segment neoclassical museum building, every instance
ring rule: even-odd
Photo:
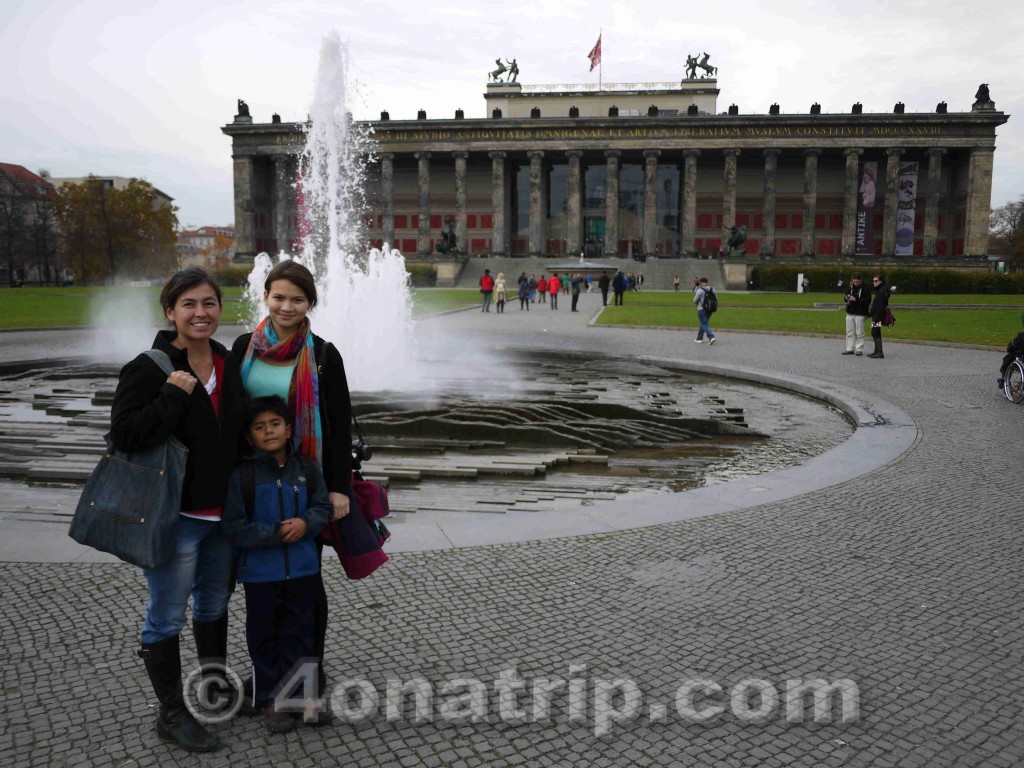
[[[716,78],[666,83],[536,86],[501,81],[486,85],[484,118],[419,114],[416,120],[389,120],[387,112],[370,124],[374,144],[367,194],[367,237],[375,246],[387,241],[409,255],[430,255],[447,223],[454,232],[456,253],[474,256],[706,256],[720,253],[739,227],[747,236],[741,250],[752,258],[883,256],[969,257],[986,255],[996,128],[1007,121],[982,85],[973,99],[963,93],[949,110],[943,101],[931,113],[906,113],[900,103],[889,113],[866,113],[855,103],[847,113],[822,113],[819,104],[800,105],[800,114],[772,105],[768,114],[745,114],[734,104],[720,110]],[[295,247],[298,218],[294,182],[305,137],[303,123],[255,122],[242,105],[238,116],[221,130],[232,139],[237,250],[240,257]]]

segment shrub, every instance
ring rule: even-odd
[[[846,265],[840,266],[803,266],[788,264],[768,264],[753,266],[752,278],[755,289],[773,291],[796,291],[797,275],[802,273],[811,281],[811,292],[826,292],[836,289],[839,278],[847,286],[853,272],[859,271],[868,282],[875,271],[880,271],[888,285],[896,285],[902,293],[945,294],[1007,294],[1024,293],[1024,273],[1001,274],[984,270],[961,270],[927,267],[890,266],[877,270],[871,266]]]
[[[406,261],[405,266],[407,271],[410,275],[410,279],[412,287],[434,287],[436,284],[436,269],[435,265],[425,262],[414,262]]]

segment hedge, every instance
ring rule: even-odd
[[[959,270],[925,267],[894,267],[883,268],[881,272],[887,284],[897,286],[903,293],[942,294],[1015,294],[1024,293],[1024,273],[1002,274],[985,270]],[[776,265],[754,265],[752,272],[753,288],[757,290],[780,291],[796,291],[797,275],[802,272],[810,282],[810,290],[814,292],[825,292],[835,289],[840,278],[846,286],[853,272],[860,271],[866,281],[877,271],[874,267],[840,266],[802,266],[780,264]]]
[[[434,264],[427,262],[414,262],[406,261],[405,266],[407,271],[410,275],[410,282],[413,287],[434,287],[436,284],[436,268]]]

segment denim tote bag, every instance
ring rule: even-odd
[[[169,561],[176,550],[176,534],[188,449],[173,436],[163,443],[140,451],[124,452],[115,449],[108,433],[106,452],[88,479],[71,523],[69,534],[75,541],[144,568],[157,568]],[[160,350],[149,350],[145,353],[169,376],[174,369],[168,356]]]

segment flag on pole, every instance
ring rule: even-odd
[[[590,70],[591,72],[601,61],[601,37],[600,34],[598,40],[588,55],[588,57],[591,63]]]

